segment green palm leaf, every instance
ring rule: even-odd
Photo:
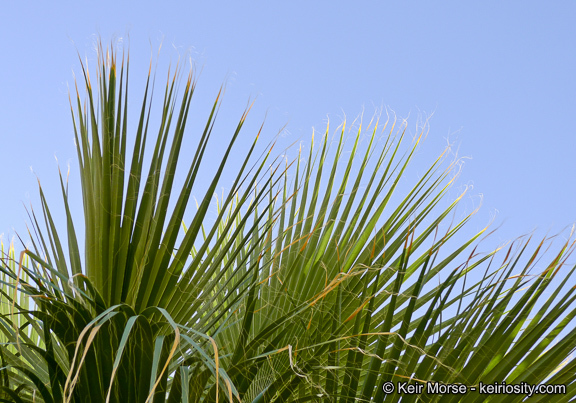
[[[463,240],[460,231],[474,213],[451,225],[449,221],[463,195],[443,209],[441,202],[457,176],[457,163],[444,168],[445,153],[405,193],[399,186],[423,138],[423,131],[406,147],[406,126],[375,119],[348,140],[345,123],[334,140],[328,128],[320,141],[290,164],[273,157],[273,144],[258,156],[260,132],[251,138],[248,152],[240,160],[228,194],[213,198],[225,170],[231,163],[250,107],[241,116],[218,161],[207,159],[221,100],[220,90],[197,138],[197,147],[184,170],[182,146],[196,83],[191,73],[180,88],[180,66],[168,78],[158,116],[153,109],[154,80],[149,73],[134,135],[128,133],[128,59],[100,47],[95,83],[83,64],[85,102],[77,89],[72,111],[80,171],[84,213],[84,249],[80,245],[69,203],[68,185],[60,175],[66,218],[66,234],[62,237],[40,186],[43,227],[32,209],[30,215],[35,235],[17,263],[13,247],[2,256],[0,292],[2,296],[0,395],[4,401],[181,402],[241,401],[245,402],[368,401],[480,401],[487,397],[475,393],[451,396],[383,394],[383,382],[427,382],[462,383],[469,386],[492,382],[525,383],[561,382],[568,385],[564,400],[575,394],[573,369],[575,298],[569,284],[575,268],[566,271],[566,260],[575,247],[569,240],[544,270],[535,271],[543,243],[530,253],[530,241],[520,242],[518,248],[478,255],[474,246],[485,231]],[[216,220],[209,220],[209,209],[215,204]],[[175,184],[180,171],[184,180],[180,189]],[[213,175],[205,183],[207,167]]]

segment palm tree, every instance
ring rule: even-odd
[[[257,156],[259,131],[238,167],[229,192],[216,200],[217,219],[212,222],[208,214],[250,108],[241,116],[219,161],[207,160],[206,149],[212,138],[222,92],[215,99],[179,190],[174,187],[195,81],[190,73],[178,96],[181,70],[177,68],[166,83],[156,136],[151,128],[153,81],[149,73],[133,138],[128,131],[128,59],[100,46],[95,83],[84,64],[85,102],[77,87],[72,112],[82,185],[84,244],[83,256],[70,210],[67,180],[60,176],[66,219],[65,237],[58,232],[41,186],[42,221],[31,210],[32,246],[16,257],[13,247],[2,256],[1,401],[88,402],[201,402],[224,401],[262,402],[447,401],[483,401],[488,397],[472,390],[463,395],[403,394],[402,386],[439,382],[476,387],[494,382],[567,385],[560,395],[542,395],[543,400],[569,401],[575,394],[575,362],[569,358],[575,347],[573,270],[565,267],[575,242],[568,240],[556,255],[543,254],[545,239],[531,252],[529,240],[514,242],[508,249],[479,255],[474,247],[484,230],[467,240],[458,236],[471,215],[452,225],[446,224],[462,196],[443,209],[440,203],[456,177],[457,163],[442,169],[443,153],[395,206],[390,202],[422,138],[422,132],[407,149],[404,145],[405,126],[374,120],[352,138],[350,154],[344,124],[333,142],[327,129],[319,144],[289,163],[275,156],[272,145]],[[197,205],[190,202],[206,176],[206,168],[212,176]],[[493,395],[491,400],[522,401],[526,395]],[[544,270],[534,271],[542,256],[550,259]],[[150,163],[145,163],[145,146],[152,147]],[[370,132],[365,145],[360,138]]]

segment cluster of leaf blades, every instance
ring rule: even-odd
[[[554,399],[568,402],[575,394],[575,362],[569,358],[575,347],[573,270],[565,264],[575,245],[569,240],[542,270],[537,270],[544,241],[531,253],[528,240],[503,251],[480,255],[472,248],[484,231],[464,241],[459,236],[470,215],[454,225],[447,225],[462,195],[445,209],[441,202],[454,179],[454,164],[443,170],[441,155],[396,205],[392,202],[422,135],[404,150],[405,127],[382,128],[377,121],[358,131],[349,150],[344,125],[333,143],[327,130],[319,145],[290,164],[272,157],[272,147],[256,157],[258,134],[237,167],[229,192],[217,200],[215,220],[209,217],[215,193],[232,158],[248,109],[241,117],[218,162],[206,157],[220,103],[220,93],[213,105],[186,171],[177,170],[195,83],[190,74],[181,90],[178,69],[167,80],[160,116],[154,116],[151,103],[154,82],[149,73],[134,135],[128,133],[128,60],[100,47],[96,91],[86,67],[84,71],[85,103],[77,89],[72,110],[82,185],[84,246],[82,255],[70,209],[67,182],[60,176],[66,219],[66,238],[60,236],[41,187],[42,221],[31,211],[34,234],[31,246],[16,259],[13,248],[2,256],[0,401],[89,402],[313,402],[399,401],[398,393],[385,395],[380,385],[389,381],[464,383],[563,383],[568,393]],[[403,395],[401,401],[484,401],[487,397],[473,393],[463,396]],[[190,200],[206,182],[206,168],[212,175],[196,206]],[[492,401],[522,401],[524,396],[491,396]],[[180,189],[175,188],[177,172],[185,178]],[[145,146],[152,146],[148,165]]]

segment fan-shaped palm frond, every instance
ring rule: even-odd
[[[460,231],[472,214],[450,226],[450,219],[462,196],[446,207],[441,203],[456,176],[456,163],[444,168],[444,154],[406,192],[399,185],[423,137],[423,131],[406,147],[406,126],[375,119],[348,140],[344,123],[333,141],[328,128],[318,144],[289,164],[273,158],[272,146],[256,157],[258,132],[238,164],[229,192],[217,199],[213,197],[238,143],[248,110],[240,118],[218,161],[207,157],[222,94],[217,95],[186,170],[180,171],[182,147],[196,82],[190,74],[180,89],[180,68],[168,78],[158,116],[150,105],[154,84],[149,73],[134,135],[128,134],[128,60],[100,47],[96,83],[84,65],[85,102],[77,89],[72,111],[82,185],[84,245],[81,250],[69,203],[67,182],[60,176],[66,219],[66,236],[61,236],[40,186],[43,221],[30,214],[36,235],[18,263],[11,248],[2,258],[1,390],[3,401],[178,402],[241,401],[245,402],[368,401],[483,401],[487,397],[472,391],[464,395],[403,395],[397,387],[385,394],[383,386],[403,382],[461,383],[469,387],[496,382],[541,384],[545,382],[569,385],[559,401],[574,397],[574,362],[569,358],[575,346],[573,269],[566,270],[566,260],[575,245],[569,240],[543,271],[535,271],[544,241],[531,253],[528,241],[480,256],[474,247],[483,232],[464,240]],[[177,172],[183,172],[182,188],[175,188]],[[216,220],[207,218],[215,199]],[[526,396],[516,395],[505,401],[521,401]],[[190,199],[204,188],[197,204]],[[144,155],[151,146],[149,164]]]

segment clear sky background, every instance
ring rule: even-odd
[[[51,205],[60,206],[56,156],[62,168],[71,165],[70,191],[79,193],[80,187],[67,92],[73,85],[73,73],[80,74],[77,53],[94,61],[93,45],[98,35],[107,43],[113,38],[129,38],[134,89],[144,80],[151,52],[162,43],[161,67],[181,55],[191,57],[200,73],[195,104],[208,108],[223,81],[228,83],[220,120],[235,123],[248,100],[257,98],[248,131],[258,126],[266,114],[265,138],[270,141],[285,124],[283,136],[291,141],[309,142],[313,127],[323,132],[328,117],[335,128],[346,114],[350,122],[364,111],[365,120],[383,105],[409,121],[411,131],[418,120],[431,116],[429,134],[418,155],[424,167],[431,157],[441,152],[449,140],[466,160],[456,190],[473,184],[463,208],[473,210],[483,194],[482,208],[470,230],[479,230],[492,219],[501,229],[493,239],[497,243],[536,230],[539,235],[556,233],[576,222],[576,126],[576,1],[537,2],[375,1],[342,2],[314,1],[202,2],[82,1],[51,3],[14,2],[2,4],[0,31],[0,157],[2,176],[0,207],[0,230],[6,242],[16,231],[24,235],[27,218],[23,204],[40,208],[35,174],[47,191]]]

